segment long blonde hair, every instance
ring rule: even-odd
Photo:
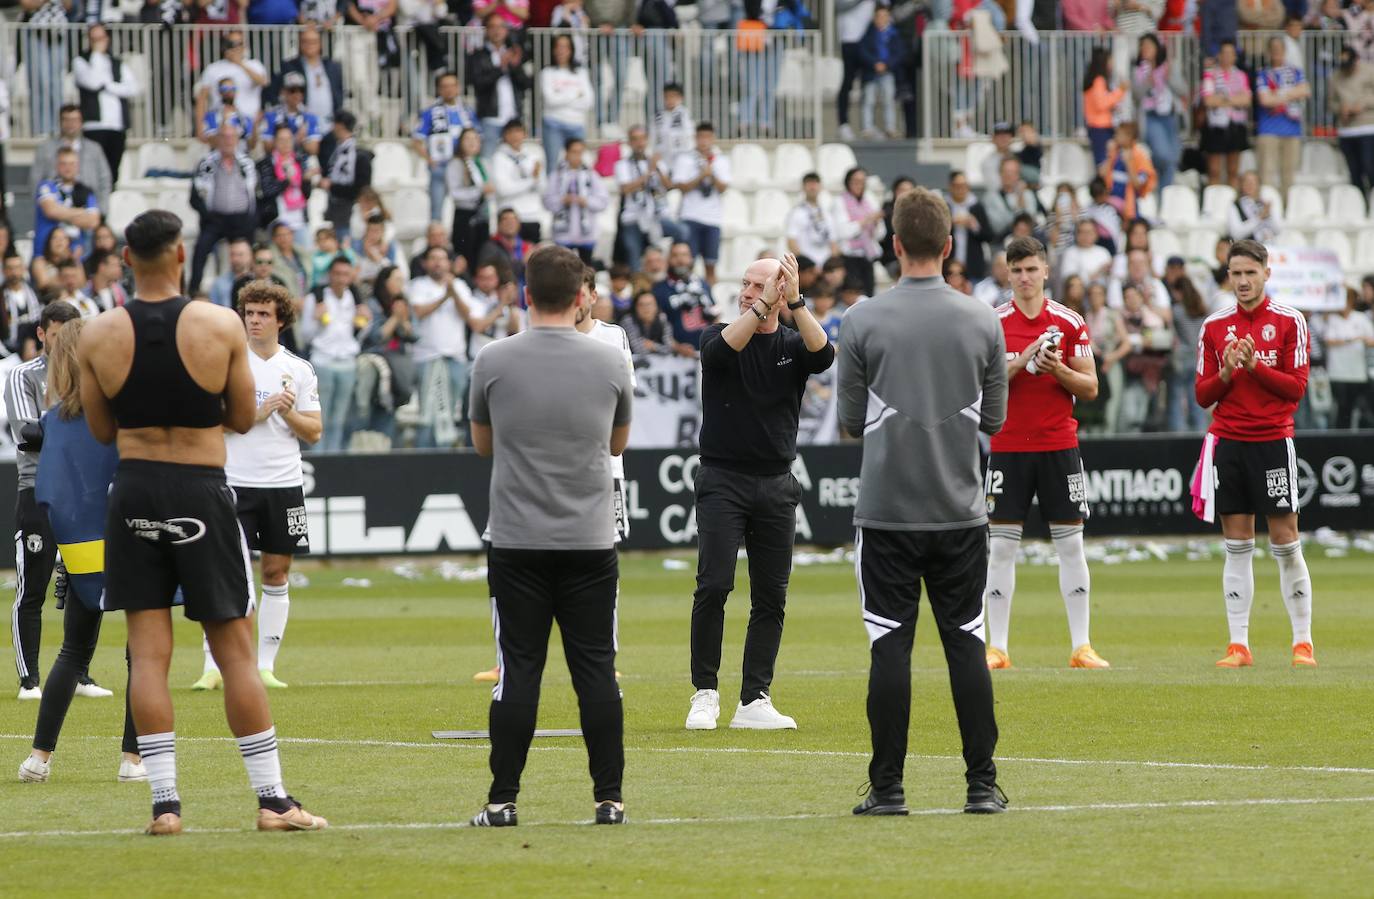
[[[49,338],[47,345],[47,398],[49,405],[57,407],[59,415],[64,419],[70,420],[79,417],[83,411],[80,394],[81,380],[80,366],[77,356],[77,347],[84,321],[79,318],[64,323],[57,332]]]

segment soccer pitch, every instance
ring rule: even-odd
[[[27,752],[38,704],[0,699],[0,891],[7,895],[140,894],[175,890],[185,895],[452,895],[461,889],[492,895],[1139,895],[1374,894],[1374,640],[1374,555],[1329,558],[1309,542],[1318,670],[1289,668],[1289,628],[1272,559],[1257,557],[1252,670],[1216,670],[1227,636],[1219,583],[1221,559],[1093,565],[1093,644],[1115,667],[1109,671],[1070,671],[1067,629],[1053,567],[1021,567],[1013,612],[1010,671],[996,672],[1000,781],[1012,799],[1010,814],[964,817],[962,765],[945,669],[929,608],[923,602],[915,658],[911,751],[905,782],[911,818],[856,819],[849,815],[867,765],[867,648],[850,564],[817,564],[795,569],[773,699],[800,724],[796,732],[729,731],[748,604],[744,565],[728,610],[720,730],[687,733],[689,617],[695,558],[687,553],[627,556],[622,562],[619,663],[626,709],[626,828],[594,828],[585,754],[579,739],[536,739],[524,781],[517,829],[463,828],[484,800],[488,781],[486,743],[431,740],[434,729],[485,728],[490,689],[469,679],[494,661],[485,581],[439,577],[435,560],[408,560],[419,581],[369,563],[301,566],[311,584],[292,590],[292,616],[276,672],[291,688],[271,694],[288,789],[332,823],[326,834],[263,834],[252,831],[255,805],[216,694],[189,692],[201,666],[199,631],[178,617],[173,677],[185,835],[156,841],[137,834],[149,816],[148,786],[116,783],[124,679],[122,615],[110,615],[91,673],[117,693],[114,700],[75,699],[47,784],[20,784],[14,773]],[[555,638],[545,681],[540,727],[577,727],[576,706]],[[60,639],[60,616],[48,605],[42,661],[45,674]]]

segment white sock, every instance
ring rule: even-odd
[[[263,584],[261,604],[257,612],[258,622],[258,668],[273,672],[276,657],[286,628],[289,612],[289,585],[285,584],[278,586]]]
[[[283,785],[275,727],[270,728],[260,733],[237,738],[237,743],[247,771],[251,786],[259,798],[286,798],[287,795]]]
[[[1223,572],[1223,585],[1231,643],[1248,647],[1248,626],[1254,591],[1254,579],[1252,565],[1252,559],[1255,543],[1254,538],[1245,540],[1225,539],[1226,555]]]
[[[1067,614],[1073,650],[1089,643],[1090,601],[1090,576],[1084,548],[1084,525],[1060,525],[1050,524],[1050,531],[1059,560],[1059,583]]]
[[[214,659],[208,641],[208,636],[203,636],[203,642],[204,664],[203,673],[218,672],[219,668]]]
[[[1011,605],[1015,587],[1015,569],[1017,552],[1023,529],[1022,524],[994,524],[989,526],[989,557],[985,595],[985,613],[990,645],[1005,652],[1008,648]]]
[[[1301,539],[1288,544],[1271,544],[1270,549],[1278,564],[1280,576],[1281,593],[1290,617],[1294,644],[1311,642],[1312,591],[1309,573],[1302,550]]]
[[[146,769],[152,793],[153,803],[180,802],[176,784],[175,732],[166,732],[137,736],[140,757]]]

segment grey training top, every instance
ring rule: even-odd
[[[492,426],[494,467],[490,484],[489,535],[493,547],[505,549],[593,550],[613,548],[612,479],[608,446],[613,426],[629,425],[633,395],[631,376],[621,351],[587,338],[573,328],[536,327],[482,347],[472,368],[469,409],[472,422]]]
[[[951,288],[938,277],[904,278],[890,290],[847,310],[838,355],[838,418],[844,429],[864,440],[860,491],[854,519],[856,526],[885,530],[934,531],[977,527],[987,520],[977,432],[996,433],[1005,421],[1008,389],[1004,334],[993,309]]]
[[[12,369],[7,377],[4,389],[4,400],[12,437],[17,445],[23,442],[21,432],[24,425],[40,419],[45,407],[47,368],[45,355],[41,355]],[[34,489],[39,453],[17,451],[18,489]]]

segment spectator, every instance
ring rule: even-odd
[[[681,241],[673,244],[670,250],[668,275],[664,280],[652,288],[661,310],[667,315],[672,328],[673,340],[685,346],[684,355],[689,352],[694,356],[700,349],[701,336],[720,314],[707,283],[693,274],[694,260],[691,245]]]
[[[1361,61],[1351,47],[1344,47],[1341,52],[1340,64],[1328,83],[1328,100],[1336,119],[1338,144],[1346,160],[1351,182],[1367,196],[1374,187],[1374,67]]]
[[[951,211],[953,245],[950,257],[960,262],[971,279],[980,280],[986,275],[986,239],[992,232],[986,211],[971,190],[965,173],[955,170],[950,175],[946,199]]]
[[[1092,149],[1094,165],[1100,167],[1106,157],[1108,143],[1112,136],[1115,110],[1127,94],[1125,85],[1111,86],[1111,55],[1108,47],[1095,47],[1092,52],[1083,82],[1083,97],[1084,119]]]
[[[353,209],[361,192],[372,185],[372,153],[358,146],[354,133],[356,118],[348,110],[340,110],[333,121],[333,135],[335,142],[330,155],[323,165],[325,176],[317,185],[328,192],[329,198],[325,216],[341,239],[349,234]]]
[[[1346,31],[1346,22],[1344,17],[1343,0],[1320,0],[1320,6],[1314,17],[1314,27],[1321,31]]]
[[[672,179],[675,188],[682,192],[679,219],[686,229],[692,256],[702,258],[708,283],[714,285],[716,264],[719,257],[723,211],[722,193],[728,188],[732,175],[728,158],[715,147],[715,131],[709,122],[697,124],[694,151],[680,154],[673,164]]]
[[[1262,183],[1278,187],[1282,195],[1286,196],[1294,178],[1300,158],[1305,105],[1312,92],[1302,70],[1286,63],[1284,40],[1275,36],[1269,43],[1270,66],[1258,72],[1256,79],[1259,107],[1257,127],[1256,147]]]
[[[668,274],[668,263],[666,254],[656,246],[646,247],[640,258],[638,275],[651,285],[659,283],[665,280]]]
[[[846,172],[838,217],[843,233],[839,242],[848,274],[858,279],[865,296],[872,296],[875,286],[874,264],[881,255],[880,241],[884,236],[883,211],[870,202],[865,196],[867,172],[857,167]]]
[[[552,239],[559,245],[575,250],[586,265],[590,265],[598,231],[597,214],[609,205],[609,198],[599,175],[584,164],[585,142],[579,138],[570,138],[567,142],[563,159],[552,173],[543,197],[544,207],[554,214],[552,225]]]
[[[1306,63],[1302,39],[1302,35],[1305,28],[1303,20],[1300,16],[1288,15],[1284,22],[1284,33],[1282,39],[1284,46],[1286,63],[1293,66],[1306,76]]]
[[[874,10],[872,20],[860,42],[859,51],[863,89],[863,105],[862,120],[864,136],[870,138],[882,136],[876,129],[874,108],[881,94],[887,137],[898,138],[902,136],[897,120],[895,72],[903,66],[905,49],[892,19],[891,9],[886,5],[880,5]]]
[[[1072,275],[1063,279],[1059,294],[1059,303],[1083,317],[1087,308],[1087,287],[1085,281],[1077,275]]]
[[[380,216],[384,224],[384,237],[389,244],[395,240],[396,234],[390,213],[383,201],[381,195],[376,188],[369,186],[360,190],[353,212],[350,218],[349,236],[354,246],[361,243],[367,223],[375,216]]]
[[[510,273],[523,293],[525,260],[533,249],[532,245],[525,241],[521,235],[522,227],[519,216],[513,209],[504,208],[497,215],[497,232],[486,242],[478,256],[478,266],[490,262]]]
[[[427,226],[425,236],[425,243],[421,250],[409,260],[407,281],[420,277],[425,274],[424,263],[424,258],[430,247],[441,247],[454,252],[450,239],[450,232],[442,222],[432,221]],[[470,268],[476,270],[475,259]]]
[[[298,0],[250,0],[247,12],[247,20],[250,25],[266,25],[275,26],[295,24],[299,18],[300,12],[298,5]]]
[[[322,38],[318,27],[312,23],[301,27],[298,42],[299,54],[282,62],[266,92],[265,100],[275,104],[284,90],[287,76],[298,73],[304,80],[305,86],[304,108],[317,118],[322,134],[322,144],[327,144],[331,138],[328,132],[335,116],[343,107],[344,95],[342,68],[339,62],[322,56]],[[322,146],[318,152],[322,158],[329,155],[327,147]],[[311,5],[316,0],[305,0],[303,11]]]
[[[195,104],[195,122],[207,122],[207,114],[220,107],[224,95],[221,82],[227,79],[232,83],[236,109],[249,124],[254,123],[262,106],[262,90],[269,82],[263,63],[246,56],[243,31],[231,30],[223,34],[222,59],[206,66],[198,83]]]
[[[471,312],[469,358],[474,359],[483,347],[492,342],[519,333],[523,328],[523,317],[519,306],[517,285],[509,277],[501,278],[501,272],[496,265],[490,263],[477,267],[474,271],[472,298],[470,305]]]
[[[256,209],[257,169],[251,158],[240,149],[239,135],[234,125],[225,123],[218,130],[215,147],[202,158],[196,169],[191,188],[191,205],[200,216],[199,234],[193,253],[189,289],[199,289],[206,261],[221,240],[239,237],[251,240],[256,228]]]
[[[103,222],[92,231],[92,251],[118,252],[119,242],[112,228],[107,223]]]
[[[496,16],[504,25],[518,33],[525,27],[530,15],[530,0],[473,0],[472,7],[474,18],[483,22],[488,22],[492,16]]]
[[[341,15],[338,9],[337,0],[301,0],[298,21],[302,24],[331,30],[341,23]]]
[[[9,351],[17,351],[19,343],[19,332],[21,328],[38,324],[42,305],[35,290],[26,277],[24,262],[17,254],[3,258],[3,288],[4,342]]]
[[[448,163],[447,188],[455,206],[451,234],[451,247],[459,258],[464,260],[468,270],[475,269],[478,254],[489,235],[489,201],[496,191],[496,187],[481,156],[481,136],[474,128],[465,128],[459,137],[455,157]]]
[[[837,307],[837,298],[831,293],[824,290],[809,298],[813,301],[813,313],[832,344],[838,343],[843,321],[842,313]]]
[[[789,212],[786,222],[785,231],[789,251],[798,257],[805,256],[818,265],[823,264],[829,257],[841,255],[837,240],[839,230],[829,203],[821,203],[821,180],[818,174],[811,172],[802,177],[803,200]]]
[[[17,256],[18,252],[14,245],[12,231],[11,227],[7,219],[2,215],[0,215],[0,260],[6,259],[12,256]]]
[[[1116,30],[1124,35],[1144,35],[1153,33],[1156,29],[1165,7],[1165,0],[1113,0]]]
[[[5,149],[11,139],[10,106],[11,102],[7,83],[0,77],[0,219],[4,219],[7,204],[6,195],[7,191]]]
[[[629,155],[615,162],[614,173],[620,196],[619,228],[617,238],[621,257],[628,261],[638,260],[648,245],[656,243],[665,236],[673,240],[685,239],[685,231],[666,215],[666,197],[670,184],[670,174],[660,154],[648,155],[648,133],[642,125],[630,126],[628,134]]]
[[[1157,183],[1157,177],[1148,152],[1137,143],[1138,127],[1134,121],[1126,121],[1117,126],[1115,139],[1108,144],[1107,155],[1099,169],[1099,174],[1110,186],[1110,202],[1118,207],[1124,219],[1138,218],[1138,203],[1152,193]]]
[[[401,255],[395,243],[387,238],[386,231],[387,221],[381,212],[373,212],[367,219],[361,239],[355,241],[354,249],[357,255],[357,269],[356,278],[359,296],[368,297],[371,291],[370,286],[383,269],[400,265]]]
[[[35,254],[30,264],[30,282],[42,300],[45,291],[58,288],[58,268],[67,261],[78,257],[71,238],[65,228],[54,228],[50,229],[39,253]]]
[[[307,243],[307,208],[313,170],[308,168],[310,162],[306,154],[295,146],[295,133],[289,123],[280,120],[273,134],[274,138],[270,152],[257,163],[259,225],[265,227],[275,222],[281,223],[295,232],[300,243]]]
[[[394,20],[398,7],[398,0],[346,0],[345,15],[350,22],[374,34],[376,51],[376,64],[380,72],[379,84],[385,92],[394,92],[399,87],[398,78],[401,59],[401,50],[394,28]]]
[[[1272,242],[1278,235],[1281,227],[1269,201],[1263,199],[1260,194],[1260,179],[1252,169],[1241,176],[1241,190],[1236,200],[1228,212],[1228,234],[1232,241],[1248,238],[1264,243]]]
[[[247,116],[237,105],[236,88],[233,80],[226,77],[218,83],[219,106],[208,111],[200,125],[199,140],[208,145],[215,145],[215,135],[226,122],[234,127],[240,138],[240,149],[245,153],[251,153],[255,143],[254,130],[257,124],[254,119]]]
[[[51,135],[56,129],[62,98],[63,76],[68,58],[67,31],[63,27],[74,18],[75,0],[20,0],[24,25],[49,27],[20,28],[18,34],[20,54],[24,60],[27,75],[32,134],[37,137]]]
[[[942,273],[945,282],[952,288],[972,298],[973,292],[973,284],[967,276],[965,265],[951,257],[947,257],[944,263]]]
[[[418,371],[420,422],[415,443],[416,447],[454,446],[459,436],[454,422],[461,420],[460,408],[465,397],[468,373],[468,323],[471,318],[471,294],[466,284],[452,275],[450,254],[442,248],[431,248],[426,255],[426,276],[411,282],[406,292],[417,320],[417,339],[412,352]]]
[[[1145,248],[1132,248],[1127,253],[1127,267],[1124,277],[1111,279],[1108,289],[1108,305],[1116,309],[1124,308],[1124,292],[1126,287],[1135,286],[1142,298],[1155,313],[1167,316],[1172,305],[1172,298],[1164,284],[1153,274],[1150,252]]]
[[[1238,3],[1222,2],[1202,2],[1198,4],[1199,10],[1201,45],[1201,55],[1204,59],[1218,57],[1225,43],[1235,41],[1239,27]]]
[[[1040,185],[1043,156],[1043,149],[1038,132],[1033,121],[1023,120],[1019,127],[1019,136],[1023,147],[1014,154],[1021,163],[1023,179],[1032,187],[1038,189]]]
[[[631,272],[628,265],[621,263],[615,263],[609,268],[610,291],[610,298],[612,306],[612,317],[616,321],[631,310],[635,295],[632,284]]]
[[[1052,208],[1046,224],[1047,239],[1046,244],[1050,251],[1050,260],[1052,265],[1057,266],[1060,255],[1075,243],[1078,222],[1087,219],[1087,215],[1079,206],[1073,185],[1062,181],[1057,187]]]
[[[1155,168],[1161,190],[1172,184],[1182,153],[1179,122],[1181,112],[1186,109],[1187,88],[1179,71],[1170,64],[1164,47],[1155,35],[1147,34],[1140,37],[1132,83],[1132,94],[1139,113],[1139,122]]]
[[[1344,11],[1345,27],[1351,34],[1350,44],[1355,48],[1360,57],[1361,62],[1374,65],[1374,0],[1354,0]]]
[[[45,246],[49,235],[55,229],[64,231],[70,240],[73,253],[78,259],[83,255],[91,231],[100,223],[101,217],[96,197],[92,190],[77,179],[79,165],[77,152],[69,147],[61,147],[56,151],[55,176],[37,183],[35,210],[34,241],[36,246]],[[105,159],[98,153],[91,153],[98,159],[103,167]]]
[[[292,71],[283,76],[280,95],[281,104],[269,107],[261,116],[255,130],[265,149],[275,140],[278,128],[284,125],[291,131],[295,145],[312,157],[319,153],[322,135],[320,120],[305,104],[305,75]]]
[[[1114,255],[1122,246],[1122,220],[1120,212],[1110,201],[1110,192],[1104,179],[1095,176],[1089,186],[1091,202],[1084,214],[1097,225],[1100,243]]]
[[[57,156],[64,148],[75,154],[77,163],[75,179],[93,193],[99,209],[104,210],[108,208],[109,195],[113,186],[113,176],[103,150],[92,140],[83,137],[83,117],[80,107],[73,105],[63,105],[59,114],[60,134],[45,141],[35,149],[30,183],[37,186],[54,179],[57,169]],[[42,242],[36,235],[35,242]]]
[[[829,258],[822,266],[821,282],[825,284],[833,296],[837,297],[847,276],[847,266],[842,256]]]
[[[1045,212],[1037,196],[1021,179],[1019,159],[1008,157],[1001,162],[998,184],[985,193],[983,204],[989,227],[986,237],[992,244],[1001,245],[1010,232],[1013,221],[1019,213],[1028,213],[1038,222],[1044,221]]]
[[[991,307],[996,308],[1010,301],[1012,297],[1010,274],[1005,251],[998,250],[992,258],[988,276],[975,284],[972,289],[972,297]]]
[[[572,38],[564,33],[554,36],[551,48],[551,62],[539,73],[539,86],[542,109],[542,132],[545,157],[552,172],[560,154],[571,138],[584,139],[586,134],[586,119],[594,104],[595,96],[587,70],[576,61]]]
[[[619,323],[626,333],[633,354],[637,356],[678,354],[680,349],[673,339],[672,329],[665,314],[660,308],[653,291],[642,291],[635,296],[632,309],[620,318]],[[692,353],[689,347],[686,354]]]
[[[1207,430],[1209,421],[1206,411],[1197,404],[1195,386],[1198,365],[1199,337],[1203,323],[1209,314],[1207,304],[1186,274],[1180,274],[1167,284],[1173,300],[1172,319],[1176,338],[1169,377],[1167,401],[1167,429],[1173,432],[1201,432]],[[1178,267],[1182,268],[1184,260],[1178,258]]]
[[[664,85],[662,93],[663,109],[655,114],[650,133],[650,142],[656,154],[671,168],[679,156],[692,152],[695,145],[696,125],[691,113],[684,104],[685,95],[681,85],[671,82]]]
[[[1368,311],[1357,311],[1360,296],[1352,290],[1347,290],[1345,308],[1340,312],[1328,313],[1325,317],[1324,341],[1327,348],[1326,366],[1336,408],[1334,427],[1341,430],[1357,427],[1368,428],[1374,425],[1374,400],[1370,388],[1368,354],[1374,347],[1374,324]]]
[[[861,46],[865,35],[872,22],[877,0],[838,0],[835,17],[843,67],[841,84],[836,102],[840,141],[849,142],[855,140],[855,133],[849,123],[849,107],[854,83],[862,71]]]
[[[350,247],[340,245],[338,235],[332,226],[318,228],[315,237],[315,251],[311,258],[311,274],[310,281],[311,289],[327,280],[329,268],[335,257],[342,255],[352,264],[356,264],[356,255]]]
[[[296,230],[286,222],[280,220],[271,224],[269,231],[272,257],[272,273],[286,284],[293,300],[298,301],[313,288],[311,263],[305,252],[296,241]]]
[[[1061,4],[1064,28],[1071,31],[1096,32],[1112,31],[1115,27],[1115,23],[1110,13],[1108,0],[1062,0]]]
[[[552,9],[547,27],[567,29],[571,32],[574,48],[574,58],[578,67],[587,68],[589,61],[587,39],[580,33],[592,30],[592,20],[584,6],[583,0],[563,0]]]
[[[1131,346],[1121,313],[1107,304],[1107,290],[1099,281],[1088,285],[1086,293],[1087,301],[1084,316],[1092,342],[1099,375],[1099,398],[1102,402],[1101,431],[1108,434],[1117,433],[1120,407],[1125,383],[1122,361],[1131,351]]]
[[[266,280],[290,291],[289,283],[276,273],[274,253],[271,246],[259,243],[252,246],[252,266],[247,275],[236,277],[230,292],[231,308],[238,308],[238,297],[241,290],[254,280]],[[295,328],[286,328],[281,333],[281,343],[289,350],[296,352],[297,346],[294,341]],[[293,296],[293,303],[299,313],[303,306],[303,301],[298,297]]]
[[[108,251],[98,250],[93,253],[90,261],[94,270],[85,293],[94,300],[102,312],[124,305],[128,302],[129,295],[121,283],[125,273],[122,262],[117,254]]]
[[[102,311],[96,302],[83,291],[86,281],[82,265],[76,259],[67,259],[58,267],[59,283],[59,292],[58,301],[67,303],[77,309],[83,319],[95,318]]]
[[[1247,123],[1251,101],[1250,82],[1245,72],[1236,66],[1236,47],[1232,40],[1224,40],[1215,63],[1204,71],[1201,94],[1206,113],[1206,123],[1202,131],[1201,148],[1207,160],[1209,184],[1229,183],[1234,189],[1239,187],[1239,162],[1241,153],[1249,147]]]
[[[769,132],[772,126],[773,100],[776,65],[766,35],[769,25],[764,19],[763,0],[744,0],[742,5],[743,15],[735,24],[734,61],[736,91],[738,95],[736,120],[739,134],[753,137]]]
[[[418,337],[415,332],[416,323],[405,295],[406,279],[403,269],[392,267],[383,270],[378,276],[369,306],[373,312],[372,321],[360,336],[361,355],[355,396],[360,420],[366,430],[380,432],[393,442],[395,437],[395,410],[409,402],[416,388],[416,370],[411,350]],[[379,358],[383,365],[370,364],[369,356]]]
[[[485,15],[485,42],[469,55],[467,66],[468,77],[477,98],[477,114],[481,121],[484,152],[491,152],[504,138],[506,125],[517,120],[523,107],[523,92],[529,89],[531,82],[523,67],[523,52],[519,44],[511,38],[507,17],[509,8],[502,0],[494,0],[499,7]]]
[[[501,132],[501,143],[492,156],[491,175],[495,190],[494,198],[498,207],[515,209],[521,221],[521,236],[531,243],[537,243],[541,238],[539,218],[543,208],[541,187],[544,171],[543,163],[534,156],[524,151],[523,146],[526,136],[524,125],[518,118],[506,123]]]
[[[912,179],[905,176],[898,176],[892,183],[890,195],[883,208],[885,235],[881,242],[883,251],[880,261],[895,281],[899,276],[899,266],[893,243],[894,232],[892,222],[895,203],[902,196],[914,189],[916,185]],[[818,278],[820,273],[818,268],[816,272]],[[817,267],[822,263],[816,263]]]
[[[245,21],[249,0],[189,0],[188,5],[194,4],[191,19],[195,25],[237,25]],[[161,20],[168,25],[181,23],[185,16],[171,17],[168,10],[163,10],[160,16]]]
[[[78,91],[85,135],[102,149],[112,179],[117,178],[125,147],[126,133],[133,124],[130,115],[130,100],[139,94],[140,89],[131,71],[120,58],[110,53],[110,38],[105,24],[94,24],[88,31],[89,49],[73,61],[73,75]]]
[[[1077,223],[1075,244],[1066,250],[1057,262],[1056,269],[1061,278],[1079,277],[1088,283],[1106,283],[1111,273],[1113,258],[1111,254],[1097,242],[1097,230],[1092,220],[1084,219]]]
[[[457,75],[451,72],[443,72],[436,77],[437,102],[423,111],[412,135],[412,144],[417,154],[426,162],[429,172],[430,220],[441,220],[445,196],[449,191],[448,178],[450,161],[455,158],[461,136],[469,130],[479,127],[476,117],[461,100],[461,86]],[[478,137],[478,152],[482,148]]]
[[[998,183],[1000,176],[1000,169],[1002,160],[1012,155],[1012,147],[1014,131],[1010,123],[1005,121],[999,121],[994,124],[992,140],[994,147],[994,152],[990,153],[982,160],[980,171],[984,184],[990,186]]]
[[[1174,334],[1163,316],[1146,304],[1144,294],[1136,283],[1127,283],[1122,293],[1122,317],[1131,351],[1123,360],[1125,380],[1119,415],[1119,425],[1121,433],[1140,433],[1154,416],[1174,341]]]
[[[354,268],[347,258],[339,256],[331,262],[326,283],[306,297],[304,308],[304,330],[309,340],[311,364],[316,372],[324,429],[319,449],[326,452],[339,452],[345,448],[356,380],[360,345],[357,335],[372,318],[371,310],[356,298]]]
[[[409,29],[424,48],[427,66],[434,78],[451,70],[446,37],[439,30],[439,23],[448,16],[447,0],[398,0],[398,24],[402,30]]]
[[[240,279],[250,276],[253,264],[253,253],[251,241],[242,235],[230,239],[228,243],[228,270],[219,274],[213,282],[209,292],[210,301],[217,305],[233,309],[234,286]]]

